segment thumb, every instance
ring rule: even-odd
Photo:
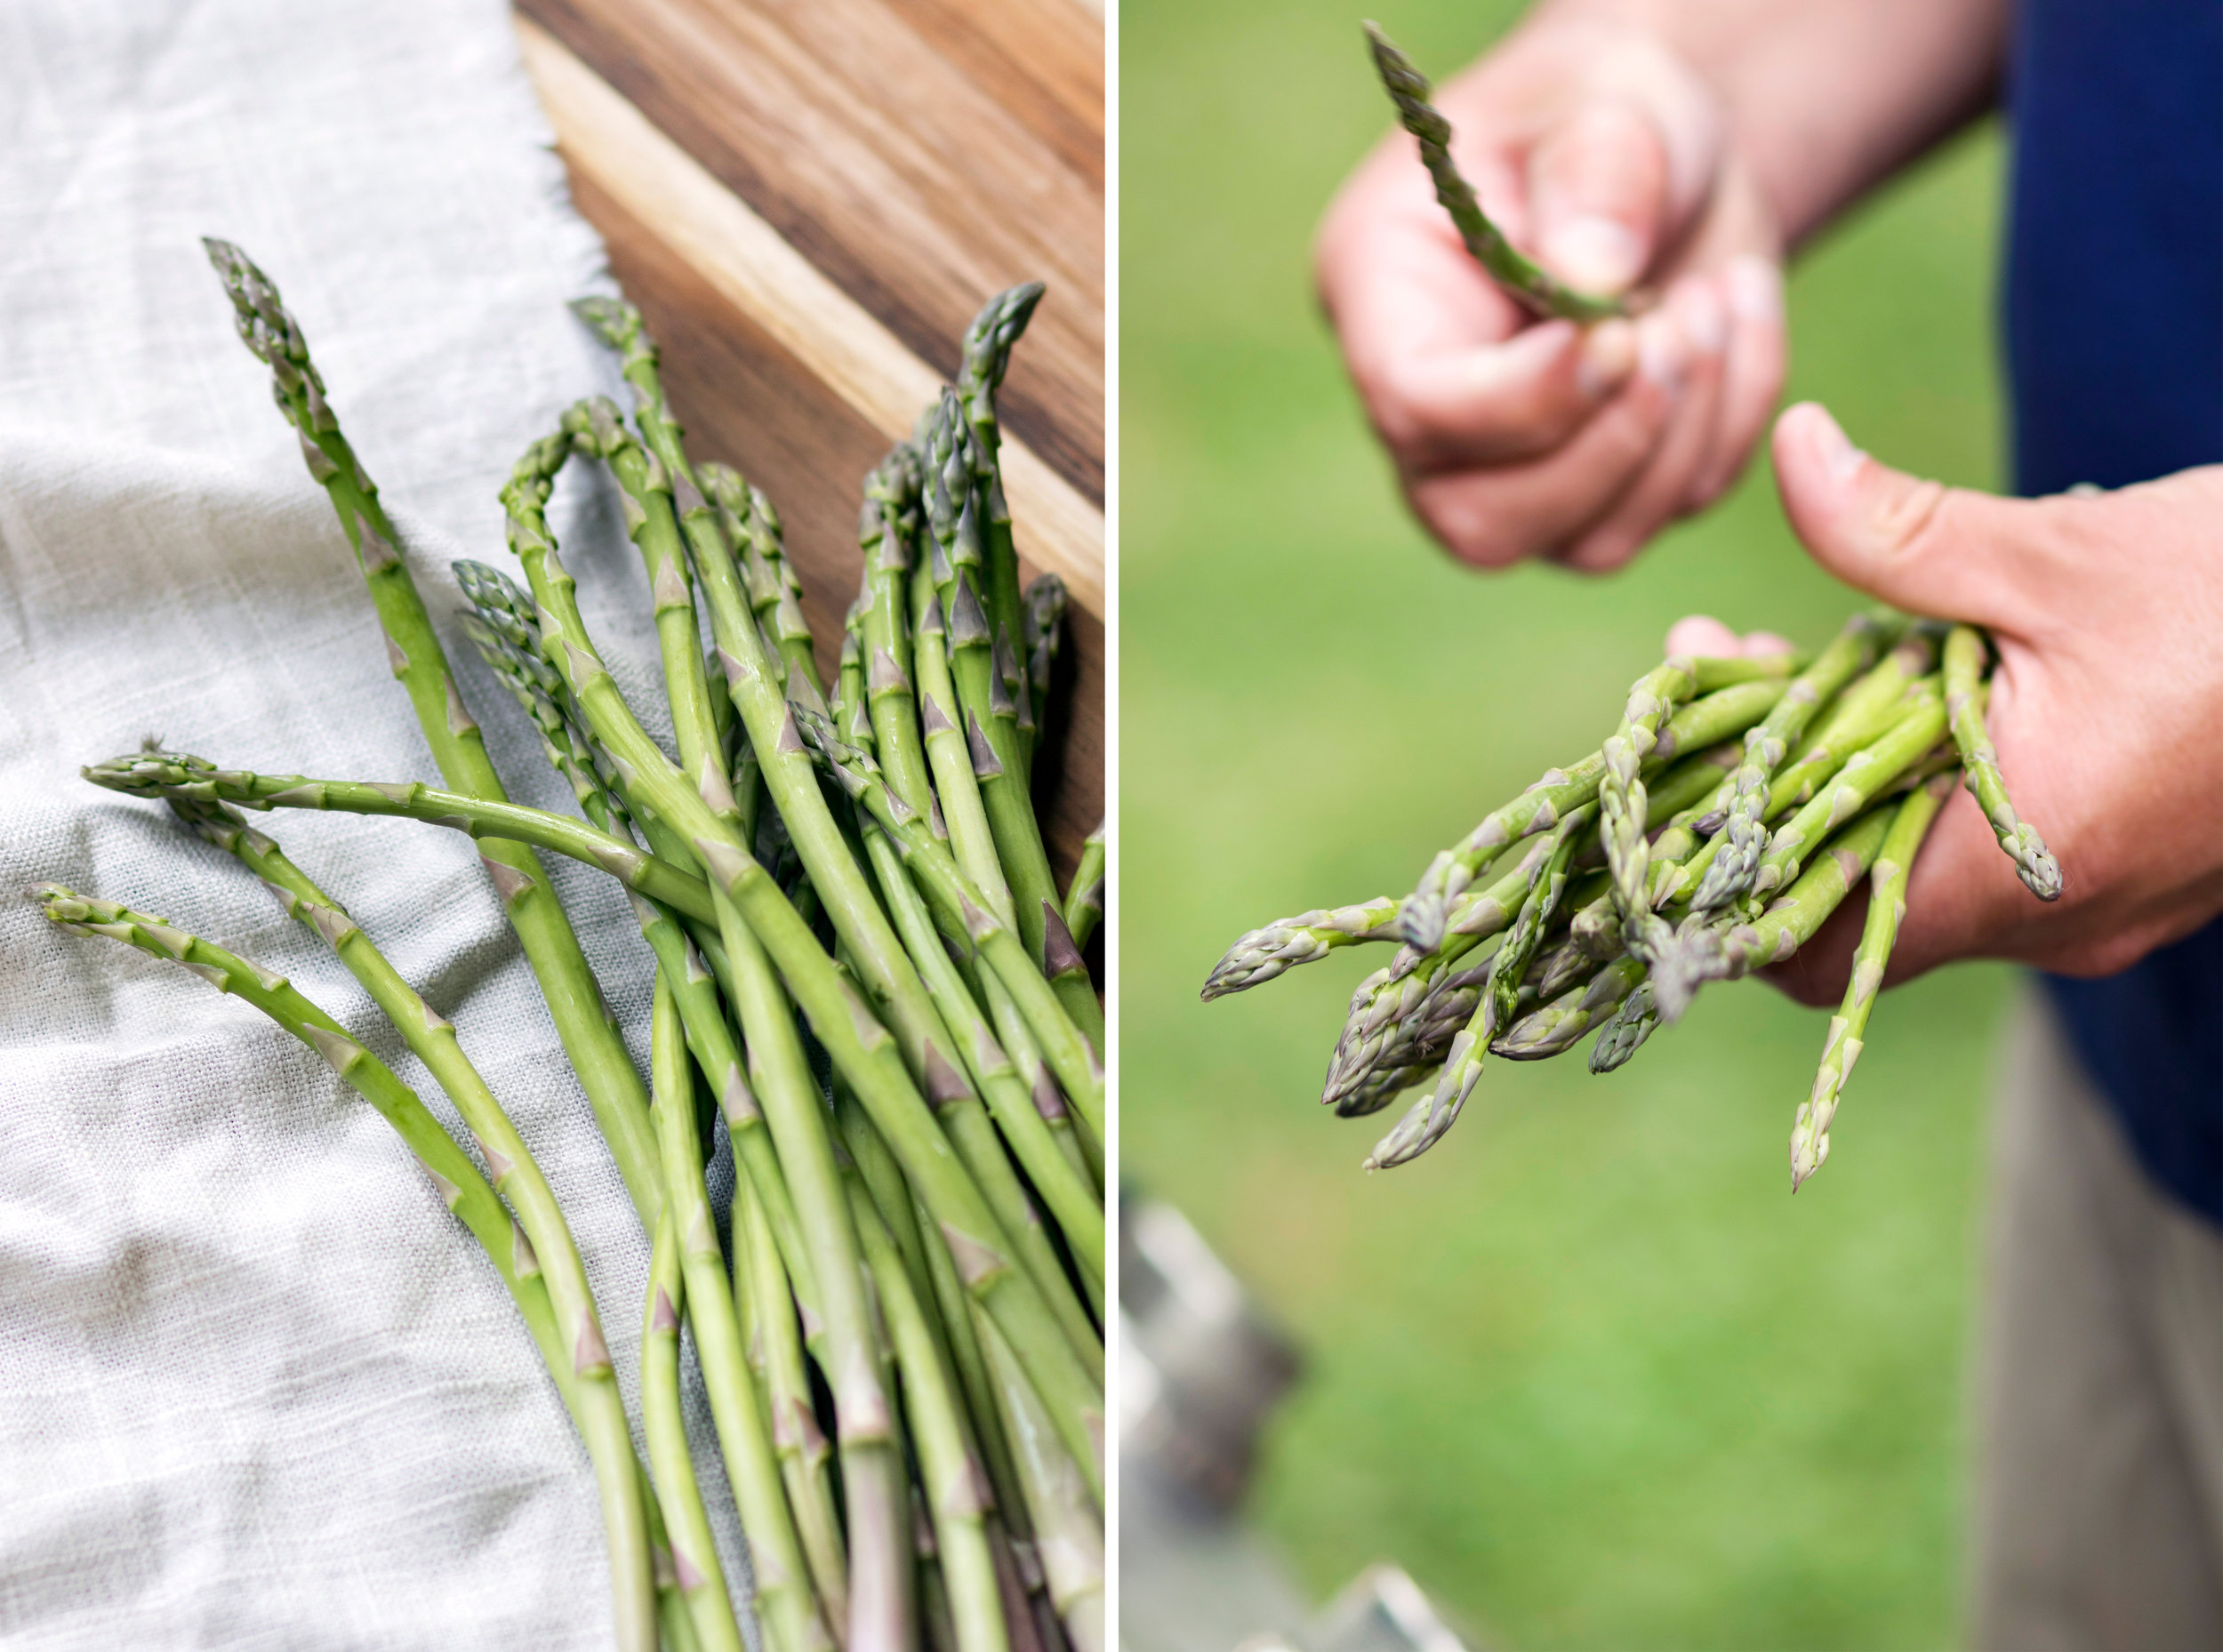
[[[1592,103],[1547,133],[1529,152],[1528,175],[1532,230],[1540,260],[1563,280],[1583,292],[1616,294],[1630,286],[1647,268],[1661,238],[1670,172],[1666,144],[1653,120],[1628,103]]]
[[[1790,524],[1817,563],[1845,583],[1910,613],[1973,622],[2010,633],[2026,632],[2047,577],[2035,564],[2045,541],[2039,503],[1990,495],[1908,476],[1883,465],[1854,446],[1831,415],[1817,403],[1802,403],[1786,411],[1774,428],[1773,457],[1778,487]]]

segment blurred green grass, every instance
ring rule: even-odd
[[[1274,915],[1408,888],[1430,854],[1545,767],[1593,748],[1672,619],[1697,609],[1818,642],[1854,602],[1798,554],[1762,463],[1720,508],[1665,537],[1625,576],[1589,583],[1539,570],[1484,579],[1449,565],[1404,515],[1310,299],[1308,240],[1331,189],[1385,124],[1352,13],[1336,5],[1135,2],[1122,8],[1120,956],[1123,1164],[1132,1180],[1180,1205],[1306,1345],[1309,1376],[1279,1421],[1252,1511],[1323,1596],[1374,1558],[1395,1558],[1459,1615],[1510,1647],[1922,1648],[1956,1640],[1964,1464],[1963,1370],[1977,1265],[1986,1071],[2008,973],[1965,966],[1893,993],[1880,1008],[1823,1177],[1790,1199],[1784,1145],[1826,1022],[1755,986],[1717,990],[1618,1076],[1593,1080],[1579,1061],[1495,1067],[1457,1131],[1416,1167],[1369,1178],[1357,1166],[1388,1117],[1344,1123],[1316,1105],[1319,1079],[1353,981],[1379,959],[1344,955],[1232,1000],[1200,1006],[1195,988],[1229,939]],[[1988,127],[1956,142],[1841,224],[1794,272],[1793,397],[1818,397],[1880,458],[1955,482],[1996,485],[2002,440],[1989,314],[2003,150]],[[1424,65],[1448,73],[1511,19],[1513,7],[1428,3],[1382,20]]]

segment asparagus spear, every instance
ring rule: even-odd
[[[1069,600],[1064,584],[1055,573],[1043,573],[1027,587],[1023,603],[1023,639],[1031,702],[1036,725],[1046,725],[1050,694]],[[1029,765],[1031,770],[1032,742],[1039,732],[1028,737]]]
[[[654,1242],[642,1343],[641,1405],[650,1463],[674,1536],[671,1551],[675,1583],[686,1600],[697,1639],[706,1652],[740,1652],[742,1643],[696,1479],[684,1425],[679,1378],[679,1317],[685,1303],[685,1287],[671,1213],[668,1208],[660,1215]]]
[[[742,1316],[752,1364],[763,1371],[763,1396],[768,1405],[770,1434],[807,1568],[838,1643],[848,1644],[847,1563],[833,1491],[830,1450],[814,1411],[787,1271],[783,1265],[764,1202],[746,1178],[736,1181],[732,1217],[734,1252],[734,1288]]]
[[[1429,83],[1376,24],[1365,25],[1377,72],[1398,109],[1400,122],[1418,142],[1421,157],[1434,181],[1437,197],[1457,228],[1468,251],[1504,291],[1537,316],[1588,323],[1629,313],[1623,300],[1578,293],[1521,254],[1481,209],[1472,186],[1457,171],[1449,151],[1452,134],[1449,122],[1428,102]]]
[[[2035,828],[2020,820],[2009,796],[1994,748],[1986,733],[1978,689],[1986,663],[1986,644],[1982,635],[1972,627],[1958,624],[1948,634],[1942,652],[1947,712],[1969,790],[1975,796],[2004,852],[2014,861],[2019,878],[2042,902],[2058,900],[2063,885],[2058,863],[2045,846]]]
[[[1424,1113],[1418,1102],[1366,1160],[1366,1169],[1386,1168],[1407,1163],[1429,1149],[1450,1128],[1478,1082],[1486,1057],[1499,1030],[1513,1021],[1520,982],[1564,889],[1567,870],[1579,834],[1593,822],[1601,809],[1593,803],[1573,811],[1554,829],[1547,854],[1537,870],[1513,929],[1494,958],[1473,1019],[1456,1037]]]
[[[941,1221],[966,1241],[968,1286],[1008,1325],[1012,1344],[1044,1391],[1046,1404],[1090,1472],[1099,1469],[1093,1441],[1101,1421],[1101,1399],[1029,1280],[1012,1268],[997,1219],[970,1175],[1011,1175],[978,1101],[940,1050],[950,1042],[923,990],[866,886],[854,900],[845,890],[862,877],[835,832],[790,712],[764,703],[769,686],[753,628],[732,627],[718,577],[703,576],[722,649],[730,642],[758,662],[729,654],[727,679],[790,830],[809,808],[834,841],[805,852],[834,864],[823,881],[815,864],[811,874],[838,925],[874,941],[887,928],[887,974],[869,982],[888,1006],[899,1030],[893,1039],[844,982],[794,908],[745,846],[641,728],[623,702],[579,618],[570,575],[557,558],[542,509],[558,455],[542,444],[523,460],[509,493],[511,538],[542,614],[543,642],[596,734],[641,801],[693,845],[715,886],[759,939],[832,1059],[855,1089]],[[949,1156],[911,1075],[930,1071],[965,1167]],[[853,1544],[853,1616],[857,1609],[859,1557]],[[790,758],[802,758],[799,785]]]
[[[283,306],[277,289],[237,246],[211,238],[203,243],[230,297],[242,341],[271,371],[274,400],[298,431],[309,474],[324,486],[357,558],[382,628],[394,673],[405,687],[440,773],[450,788],[484,800],[502,803],[507,796],[447,664],[439,639],[398,549],[399,539],[356,453],[341,432],[297,324]],[[536,857],[522,844],[495,838],[483,841],[479,854],[535,975],[558,1033],[644,1223],[652,1231],[661,1196],[661,1175],[647,1117],[648,1098],[568,921]]]
[[[581,1383],[607,1376],[607,1349],[591,1319],[575,1325],[575,1336],[560,1329],[535,1250],[485,1178],[408,1087],[333,1019],[278,975],[148,914],[45,883],[30,891],[49,919],[73,934],[107,935],[162,959],[182,965],[224,992],[240,998],[314,1051],[385,1119],[417,1158],[448,1207],[477,1238],[517,1303],[583,1435],[590,1426],[578,1393]],[[614,1604],[621,1646],[641,1652],[654,1652],[657,1614],[654,1583],[646,1563],[616,1564],[622,1548],[613,1536]],[[642,1505],[635,1489],[635,1516]]]
[[[1830,1130],[1842,1091],[1862,1049],[1865,1029],[1905,914],[1907,881],[1913,861],[1952,787],[1953,776],[1948,771],[1932,777],[1898,805],[1870,871],[1872,894],[1850,979],[1839,1013],[1831,1018],[1820,1065],[1809,1099],[1798,1108],[1790,1145],[1793,1192],[1827,1159]]]
[[[942,1575],[947,1585],[958,1652],[1007,1652],[1009,1640],[984,1523],[991,1496],[982,1467],[972,1452],[960,1418],[953,1378],[945,1366],[921,1303],[890,1233],[861,1177],[852,1171],[847,1180],[852,1212],[900,1367],[925,1502],[931,1517]]]
[[[514,1208],[548,1287],[552,1310],[582,1351],[606,1347],[595,1301],[573,1235],[532,1151],[464,1051],[452,1024],[429,1006],[338,903],[284,854],[278,845],[221,803],[173,798],[171,808],[205,839],[237,859],[277,894],[290,913],[319,935],[366,990],[455,1105],[493,1175],[493,1186]],[[614,1573],[638,1573],[617,1580],[621,1600],[645,1590],[650,1561],[630,1428],[607,1356],[575,1366],[580,1423],[598,1478]]]
[[[1090,1500],[1085,1480],[1060,1447],[1060,1436],[1044,1415],[1039,1399],[1023,1379],[1020,1362],[997,1324],[977,1314],[976,1329],[997,1386],[1049,1592],[1074,1652],[1105,1652],[1103,1539],[1100,1514]]]
[[[991,629],[1015,647],[1023,645],[1028,635],[1010,513],[1004,495],[999,464],[1000,430],[995,406],[996,395],[1007,371],[1010,355],[1046,290],[1041,282],[1028,282],[991,296],[967,328],[962,343],[959,372],[953,390],[974,437],[968,447],[974,468],[974,485],[982,525],[983,581],[981,594]],[[1021,714],[1033,699],[1023,673],[1014,690]],[[1018,748],[1023,773],[1031,760],[1031,727],[1025,730]]]
[[[950,662],[972,758],[999,862],[1012,893],[1014,913],[1027,950],[1088,1045],[1094,1060],[1103,1050],[1102,1013],[1082,958],[1066,929],[1026,785],[1001,675],[992,657],[993,638],[978,588],[983,529],[970,483],[977,465],[972,437],[953,393],[945,392],[931,427],[925,477],[927,516],[935,546],[932,566],[947,624]]]
[[[1450,903],[1514,843],[1532,833],[1549,830],[1561,814],[1594,798],[1606,767],[1603,751],[1593,753],[1568,769],[1551,769],[1518,798],[1490,814],[1457,844],[1436,855],[1416,890],[1406,898],[1401,918],[1406,941],[1423,955],[1441,945]],[[1691,661],[1700,697],[1678,710],[1657,733],[1649,760],[1662,766],[1678,756],[1713,745],[1741,732],[1767,713],[1783,694],[1790,667],[1787,657],[1756,661]]]
[[[1850,679],[1871,668],[1880,647],[1891,642],[1907,621],[1889,608],[1859,612],[1846,622],[1838,637],[1794,679],[1768,717],[1745,734],[1745,759],[1736,774],[1732,804],[1721,833],[1725,846],[1692,897],[1694,910],[1716,910],[1749,890],[1767,839],[1762,826],[1772,776],[1818,707],[1836,694]]]
[[[1101,821],[1087,838],[1064,900],[1063,915],[1076,946],[1085,948],[1103,912],[1105,877],[1107,864],[1106,822]]]
[[[1696,692],[1696,674],[1687,658],[1671,657],[1632,686],[1618,728],[1604,743],[1598,797],[1600,829],[1612,877],[1612,893],[1626,934],[1649,914],[1649,845],[1644,828],[1648,812],[1641,766],[1657,742],[1659,729],[1676,706]]]
[[[751,1381],[703,1178],[692,1077],[683,1028],[669,980],[659,970],[652,1021],[652,1067],[656,1117],[667,1175],[667,1207],[688,1300],[686,1306],[727,1472],[750,1543],[758,1616],[772,1641],[786,1652],[797,1652],[827,1644],[758,1397]]]
[[[962,874],[950,851],[887,787],[871,755],[842,740],[824,718],[804,713],[794,719],[805,740],[820,754],[840,785],[866,809],[896,845],[951,937],[968,941],[1019,1004],[1060,1081],[1102,1141],[1104,1137],[1103,1076],[1092,1048],[1063,1012],[1063,998],[1052,994],[1007,926],[986,910],[983,894]]]

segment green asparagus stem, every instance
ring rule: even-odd
[[[1472,187],[1457,171],[1449,151],[1452,135],[1449,122],[1427,101],[1430,83],[1371,20],[1365,25],[1377,72],[1398,109],[1402,125],[1418,142],[1421,157],[1434,181],[1438,199],[1457,228],[1469,253],[1508,295],[1538,316],[1588,323],[1629,313],[1620,299],[1577,293],[1517,252],[1481,209]]]
[[[2063,885],[2058,863],[2045,846],[2035,828],[2021,821],[2009,796],[1994,748],[1986,733],[1978,690],[1986,666],[1986,645],[1982,634],[1971,627],[1958,624],[1948,634],[1942,652],[1947,713],[1969,790],[1975,796],[2004,852],[2014,861],[2018,877],[2037,898],[2049,902],[2059,899]]]
[[[910,1431],[946,1585],[959,1652],[1007,1652],[1009,1643],[983,1520],[991,1496],[984,1475],[967,1444],[954,1385],[911,1280],[889,1231],[861,1177],[853,1173],[847,1183],[851,1208],[902,1374]]]
[[[387,1120],[423,1166],[447,1206],[477,1239],[520,1308],[575,1420],[586,1430],[579,1389],[580,1378],[607,1374],[608,1352],[591,1320],[578,1325],[575,1339],[559,1329],[536,1251],[488,1183],[407,1086],[285,979],[154,917],[45,883],[30,891],[47,918],[72,934],[107,935],[164,960],[181,964],[224,992],[238,997],[316,1052]],[[616,1568],[613,1544],[614,1607],[621,1646],[644,1652],[655,1648],[657,1610],[652,1578],[646,1566]],[[633,1505],[642,1507],[636,1479]]]
[[[1614,1014],[1647,974],[1643,963],[1626,955],[1607,963],[1590,981],[1570,988],[1513,1023],[1492,1047],[1494,1053],[1511,1060],[1537,1060],[1557,1055],[1572,1047],[1591,1029]]]
[[[1657,742],[1659,729],[1675,708],[1696,691],[1696,674],[1688,659],[1671,657],[1632,686],[1618,729],[1604,742],[1598,798],[1601,834],[1612,875],[1612,894],[1625,932],[1649,913],[1649,843],[1644,830],[1648,809],[1641,767]]]
[[[813,878],[838,926],[876,942],[879,929],[900,966],[881,975],[899,1035],[892,1039],[841,978],[785,894],[631,717],[579,618],[569,574],[557,559],[542,509],[558,455],[542,445],[523,460],[509,493],[511,539],[542,613],[543,642],[597,735],[639,800],[694,845],[713,882],[762,942],[823,1046],[867,1106],[943,1223],[965,1242],[968,1285],[1008,1326],[1012,1343],[1042,1388],[1051,1414],[1096,1472],[1102,1401],[1029,1279],[1012,1268],[997,1220],[969,1175],[1011,1174],[977,1099],[939,1049],[950,1042],[929,1003],[911,1005],[926,993],[866,886],[854,899],[845,891],[861,877],[834,829],[789,711],[763,702],[771,689],[753,627],[733,628],[726,599],[738,586],[703,573],[731,688],[790,831],[809,809],[832,842],[807,849]],[[919,1070],[934,1072],[936,1091],[953,1096],[941,1111],[966,1158],[952,1158],[912,1079],[903,1028],[918,1035]],[[862,1557],[852,1530],[852,1621],[862,1616]],[[731,654],[728,643],[745,651],[753,665]],[[820,1288],[832,1290],[822,1267]]]
[[[1018,587],[1018,551],[1012,541],[1012,509],[1003,497],[1002,430],[996,423],[996,395],[1012,362],[1012,350],[1043,297],[1043,283],[1033,279],[991,297],[966,333],[955,394],[973,432],[974,489],[981,515],[981,596],[996,638],[999,670],[1009,666],[1004,689],[1012,698],[1021,777],[1030,776],[1040,712],[1021,648],[1028,649],[1026,602]]]
[[[1107,863],[1106,822],[1101,821],[1087,838],[1065,897],[1063,914],[1076,947],[1085,948],[1104,910],[1104,889]]]
[[[871,755],[843,741],[824,718],[804,713],[793,719],[807,742],[823,758],[835,778],[894,840],[929,902],[937,909],[948,933],[968,941],[1018,1003],[1060,1082],[1102,1141],[1104,1137],[1103,1076],[1092,1047],[1063,1011],[1063,997],[1045,990],[1047,984],[1006,925],[986,910],[985,895],[959,869],[950,851],[887,786]]]
[[[341,430],[297,324],[284,308],[276,288],[238,248],[221,240],[204,240],[209,259],[225,283],[243,341],[271,369],[273,397],[301,436],[303,456],[313,478],[324,486],[358,561],[383,630],[388,654],[447,786],[483,800],[503,803],[507,795],[452,675],[437,633],[399,551],[399,536],[378,501],[377,491]],[[479,853],[530,963],[558,1034],[646,1227],[653,1231],[662,1183],[647,1115],[648,1098],[566,916],[535,855],[520,843],[489,838]]]
[[[684,1425],[679,1382],[679,1326],[686,1292],[670,1208],[660,1215],[654,1239],[642,1343],[642,1415],[651,1467],[671,1532],[670,1551],[677,1584],[685,1598],[699,1643],[706,1652],[740,1652],[742,1642],[695,1475]]]
[[[513,1207],[538,1263],[559,1323],[571,1328],[580,1425],[598,1478],[619,1599],[647,1600],[651,1565],[631,1438],[590,1286],[570,1229],[530,1149],[461,1047],[453,1025],[429,1006],[339,904],[285,856],[277,844],[221,803],[173,799],[171,808],[206,840],[236,858],[275,892],[291,914],[319,935],[366,990],[455,1105],[493,1175],[493,1187]]]
[[[1856,676],[1870,670],[1881,647],[1887,646],[1908,622],[1888,607],[1855,613],[1828,646],[1794,681],[1769,716],[1745,734],[1745,759],[1736,774],[1732,806],[1721,832],[1725,846],[1690,901],[1695,910],[1716,910],[1749,890],[1767,840],[1762,825],[1772,777],[1815,712]]]
[[[941,600],[934,583],[931,560],[921,558],[911,580],[913,651],[924,742],[935,787],[928,819],[942,821],[959,863],[989,897],[991,910],[1000,917],[1013,917],[1012,896],[997,851],[968,744],[958,726],[962,715],[947,659],[947,630]]]
[[[979,590],[983,529],[970,483],[976,468],[973,440],[953,394],[946,392],[929,432],[925,501],[935,548],[932,565],[948,629],[950,667],[965,720],[965,733],[1000,863],[1012,892],[1014,912],[1025,949],[1098,1060],[1103,1047],[1102,1013],[1084,962],[1064,924],[1026,783],[1003,674],[993,658],[993,640]]]
[[[703,1165],[685,1032],[669,981],[659,971],[652,1022],[652,1067],[655,1116],[666,1172],[668,1206],[699,1357],[723,1456],[750,1544],[758,1619],[774,1645],[796,1651],[830,1644],[819,1617],[780,1472],[749,1368],[703,1177]]]
[[[1511,1023],[1517,1003],[1519,984],[1563,892],[1568,869],[1580,835],[1597,819],[1601,806],[1592,803],[1571,812],[1553,829],[1546,855],[1535,874],[1511,933],[1494,958],[1477,1006],[1469,1023],[1457,1034],[1424,1111],[1418,1102],[1364,1162],[1368,1170],[1392,1167],[1412,1161],[1446,1135],[1475,1088],[1491,1045],[1500,1030]]]
[[[1105,1652],[1103,1542],[1101,1520],[1071,1460],[1060,1449],[1059,1438],[1025,1382],[1011,1348],[996,1325],[983,1315],[976,1316],[976,1330],[995,1380],[1050,1596],[1074,1652]]]
[[[1047,719],[1050,695],[1070,599],[1064,584],[1055,573],[1043,573],[1026,588],[1023,601],[1023,623],[1029,694],[1036,728],[1025,732],[1031,768],[1033,745]],[[1076,937],[1085,946],[1085,937]]]
[[[1531,833],[1548,830],[1562,814],[1595,798],[1607,765],[1601,750],[1565,770],[1551,769],[1513,801],[1493,812],[1456,846],[1437,854],[1414,893],[1406,898],[1401,917],[1406,942],[1424,955],[1441,945],[1450,903],[1513,845]],[[1765,716],[1785,692],[1788,659],[1726,662],[1691,661],[1701,697],[1678,710],[1658,732],[1649,761],[1663,766],[1676,757],[1719,743]],[[1722,664],[1764,669],[1779,668],[1783,675],[1762,675],[1709,691],[1713,668]]]
[[[1905,911],[1908,875],[1922,841],[1952,789],[1954,776],[1949,771],[1932,777],[1898,805],[1871,869],[1871,899],[1851,976],[1839,1013],[1831,1018],[1822,1058],[1809,1100],[1799,1106],[1790,1143],[1793,1192],[1826,1160],[1830,1143],[1829,1132],[1843,1087],[1862,1049],[1866,1026],[1883,978]],[[1947,644],[1948,670],[1953,644]]]
[[[747,1178],[736,1182],[733,1210],[734,1285],[751,1351],[762,1348],[763,1397],[768,1404],[771,1438],[809,1574],[838,1644],[848,1645],[847,1563],[833,1492],[830,1448],[816,1419],[790,1293],[790,1280],[776,1245],[765,1204]]]

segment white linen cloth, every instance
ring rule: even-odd
[[[574,213],[501,0],[33,0],[0,9],[0,1640],[12,1648],[591,1648],[611,1640],[606,1554],[587,1459],[497,1277],[385,1124],[303,1047],[189,974],[108,941],[57,933],[18,892],[45,879],[159,913],[292,978],[453,1121],[453,1111],[352,979],[239,865],[182,831],[162,807],[94,790],[76,771],[151,734],[226,765],[336,777],[437,779],[343,539],[203,256],[202,234],[235,239],[269,272],[300,320],[346,429],[396,519],[461,685],[514,796],[568,808],[525,723],[457,632],[449,559],[468,554],[517,573],[502,545],[497,489],[522,449],[579,396],[620,387],[565,301],[607,286],[598,240]],[[633,1414],[647,1246],[469,839],[416,823],[288,811],[257,818],[447,1016],[535,1150],[580,1239]],[[598,483],[566,480],[555,522],[606,650],[638,706],[660,705],[644,580]],[[550,859],[559,888],[638,1056],[645,1056],[651,960],[614,885]],[[699,1469],[738,1594],[747,1574],[699,1393],[689,1389]]]

